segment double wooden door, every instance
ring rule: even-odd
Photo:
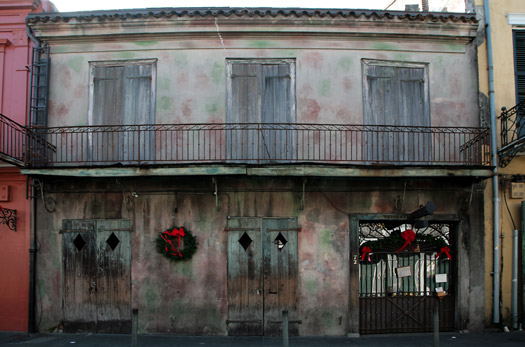
[[[64,332],[131,333],[131,316],[130,301],[131,297],[130,246],[130,221],[114,219],[63,220],[62,233],[64,287],[63,292],[63,302]]]
[[[282,313],[285,309],[289,315],[289,335],[298,335],[297,282],[298,265],[297,254],[298,227],[296,218],[267,218],[231,217],[228,221],[228,335],[254,335],[277,336],[282,333]]]

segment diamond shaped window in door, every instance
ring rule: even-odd
[[[246,251],[252,242],[252,240],[246,232],[245,231],[239,240],[240,245],[241,244],[245,251]]]
[[[274,241],[274,242],[277,246],[280,252],[283,249],[288,241],[286,239],[280,232]]]
[[[120,241],[117,236],[113,233],[112,233],[106,241],[106,242],[110,247],[113,250],[117,247],[120,242]]]
[[[86,243],[85,241],[79,233],[76,238],[73,240],[73,244],[74,244],[78,251],[81,251],[83,247],[84,247]]]

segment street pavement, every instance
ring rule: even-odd
[[[7,332],[0,332],[0,346],[28,346],[57,347],[61,346],[78,347],[84,346],[89,347],[110,347],[131,346],[131,335],[85,334],[66,334],[62,333],[48,334],[34,334]],[[430,347],[434,346],[433,334],[402,334],[398,335],[369,335],[357,337],[290,337],[289,346],[303,346],[307,347],[322,346],[365,346],[370,347],[377,346]],[[138,335],[138,346],[173,347],[190,347],[215,346],[219,347],[234,346],[283,346],[282,338],[256,337],[199,336],[195,337],[166,335]],[[525,332],[519,331],[507,332],[509,333],[499,332],[475,333],[440,333],[440,346],[500,346],[504,347],[525,346]]]

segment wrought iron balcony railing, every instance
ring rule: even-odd
[[[506,167],[519,152],[525,151],[525,99],[515,106],[508,110],[504,107],[502,108],[502,112],[500,116],[501,124],[501,147],[498,151],[500,162],[500,167]]]
[[[489,141],[489,130],[485,128],[345,125],[341,124],[284,124],[252,123],[244,124],[177,124],[57,127],[41,129],[28,129],[31,138],[38,138],[42,141],[27,141],[26,165],[33,168],[108,165],[135,166],[140,165],[163,165],[212,163],[257,164],[319,163],[334,164],[391,165],[447,165],[480,166],[490,164]]]
[[[0,156],[3,160],[16,165],[23,165],[25,159],[24,154],[26,142],[26,131],[25,127],[5,116],[0,113]]]

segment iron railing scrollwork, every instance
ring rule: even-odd
[[[502,112],[499,117],[501,124],[501,147],[498,151],[500,162],[500,166],[503,167],[507,166],[518,153],[525,150],[525,100],[523,100],[509,110],[502,106]]]

